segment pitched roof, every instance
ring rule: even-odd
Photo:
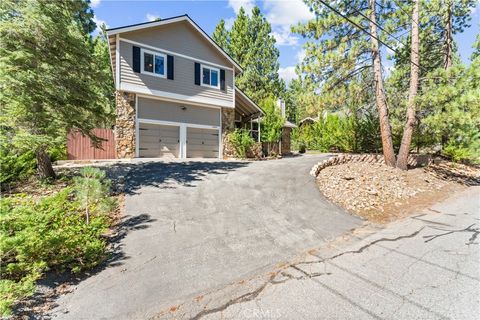
[[[187,21],[210,43],[228,60],[240,71],[243,71],[242,67],[227,53],[197,24],[186,14],[178,16],[172,17],[155,21],[141,23],[119,27],[107,29],[107,33],[109,36],[122,33],[155,27],[176,22],[183,21]]]
[[[236,108],[237,108],[237,102],[239,97],[242,97],[240,98],[246,105],[247,109],[243,110],[247,113],[251,115],[265,115],[264,111],[241,90],[237,87],[235,85],[235,94]],[[240,105],[239,103],[240,108],[238,109],[243,109]]]

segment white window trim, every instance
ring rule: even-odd
[[[207,87],[210,88],[214,88],[220,90],[220,81],[221,83],[220,76],[220,69],[207,65],[201,64],[201,75],[200,73],[201,81],[201,86]],[[215,86],[208,84],[204,84],[203,79],[203,69],[206,68],[212,71],[212,70],[217,72],[217,77],[218,75],[217,82],[217,86]],[[210,73],[210,81],[211,79],[211,71]]]
[[[167,57],[166,55],[162,53],[144,49],[145,48],[141,48],[141,73],[162,78],[166,78],[167,70]],[[154,55],[153,61],[154,63],[155,64],[155,55],[158,56],[162,56],[164,59],[164,73],[163,75],[155,73],[156,72],[151,72],[144,70],[144,53],[146,53]],[[154,70],[155,70],[155,66],[154,64],[153,69]]]

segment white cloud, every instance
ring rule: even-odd
[[[107,23],[104,20],[100,19],[99,19],[95,14],[92,20],[96,23],[97,27],[96,30],[97,32],[101,32],[101,28],[102,24],[106,24],[105,25],[107,29],[109,27]]]
[[[395,67],[391,61],[386,61],[383,66],[383,67],[385,74],[386,77],[390,76],[390,75],[395,69]]]
[[[231,28],[232,28],[235,21],[236,17],[233,17],[225,19],[225,27],[227,30],[231,30]]]
[[[284,80],[287,85],[289,84],[291,80],[297,77],[296,73],[295,72],[295,66],[288,66],[290,67],[283,68],[279,68],[278,74],[279,72],[279,77]]]
[[[248,15],[251,12],[255,5],[255,0],[229,0],[228,3],[229,5],[237,15],[239,11],[242,6]]]
[[[297,45],[299,40],[298,37],[293,35],[290,30],[291,26],[300,22],[304,22],[314,17],[314,14],[310,12],[308,8],[302,0],[284,0],[280,1],[270,0],[265,0],[263,8],[266,13],[267,20],[271,23],[273,31],[272,33],[276,40],[278,45],[289,45],[293,46]]]
[[[298,63],[302,62],[306,56],[306,52],[305,49],[302,49],[297,52],[296,56],[295,56]]]
[[[95,8],[98,7],[101,1],[102,0],[91,0],[91,4],[90,2],[91,7]]]
[[[300,0],[285,0],[281,1],[269,0],[264,0],[264,8],[267,13],[267,20],[274,26],[281,26],[289,29],[291,25],[297,24],[299,22],[303,22],[313,18],[314,14],[312,13],[304,2]]]
[[[146,16],[146,19],[149,21],[154,21],[160,18],[158,15],[148,13]]]
[[[278,45],[287,45],[294,46],[298,44],[298,37],[294,36],[290,31],[288,28],[276,28],[276,31],[273,31],[272,34],[275,37],[277,46]]]
[[[480,0],[478,1],[477,2],[476,6],[471,9],[471,15],[473,16],[478,12],[480,11]]]

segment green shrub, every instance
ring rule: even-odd
[[[322,118],[313,124],[305,125],[294,130],[292,136],[293,144],[299,151],[307,149],[325,152],[335,151],[346,152],[373,152],[378,151],[381,147],[381,141],[378,121],[375,116],[367,113],[361,116],[353,115],[349,115],[341,116],[333,114],[328,115],[324,118]]]
[[[443,150],[442,154],[450,159],[455,162],[461,162],[480,163],[480,134],[477,133],[471,137],[461,140],[457,140],[451,139],[447,145]]]
[[[246,158],[247,152],[247,150],[253,146],[255,142],[253,138],[252,138],[247,130],[243,129],[235,129],[233,132],[229,133],[228,140],[230,142],[231,142],[235,150],[236,154],[239,158]]]
[[[34,293],[36,281],[48,270],[69,271],[76,273],[93,267],[99,264],[105,256],[106,243],[102,236],[108,228],[108,217],[105,213],[107,209],[111,210],[113,203],[108,198],[108,185],[104,180],[103,174],[95,173],[93,177],[89,175],[88,179],[98,180],[102,186],[96,196],[87,201],[78,193],[78,187],[87,185],[79,182],[73,187],[68,187],[57,193],[38,199],[34,199],[25,195],[18,195],[0,199],[0,254],[2,267],[0,285],[0,313],[7,316],[15,302]],[[85,206],[88,206],[90,215],[88,225],[84,216]],[[81,172],[95,172],[96,169]]]
[[[0,185],[4,186],[11,183],[24,180],[35,174],[36,170],[36,159],[35,154],[33,151],[26,148],[19,148],[11,141],[11,134],[8,130],[0,129]],[[65,144],[61,144],[51,147],[48,151],[52,161],[66,159],[67,155]]]
[[[81,208],[84,210],[87,224],[89,225],[90,215],[99,212],[110,212],[113,208],[113,204],[107,195],[110,187],[110,181],[106,179],[105,172],[96,168],[90,167],[84,167],[81,171],[81,176],[74,177],[74,186],[75,194]]]
[[[2,143],[0,146],[0,184],[3,186],[14,181],[23,180],[35,173],[36,161],[34,153],[31,151],[20,153],[13,149],[9,146]]]

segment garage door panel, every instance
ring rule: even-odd
[[[218,144],[218,139],[214,140],[206,140],[195,138],[189,138],[188,141],[188,143],[195,145],[200,145],[217,146]]]
[[[190,151],[209,151],[218,152],[218,148],[217,146],[207,145],[201,145],[187,144],[187,149],[188,147]]]
[[[147,137],[142,137],[142,144],[140,145],[143,145],[147,143],[152,144],[150,143],[157,144],[161,143],[170,144],[175,144],[179,143],[179,139],[176,137],[171,137],[173,138],[168,137],[158,136],[145,136]]]
[[[218,152],[211,152],[207,153],[203,151],[190,151],[192,152],[188,152],[188,157],[191,158],[218,158],[219,155]]]
[[[172,126],[141,123],[139,127],[139,157],[178,157],[179,151],[179,126]]]
[[[192,158],[217,158],[219,154],[219,137],[217,129],[209,129],[191,128],[187,128],[187,157]]]

